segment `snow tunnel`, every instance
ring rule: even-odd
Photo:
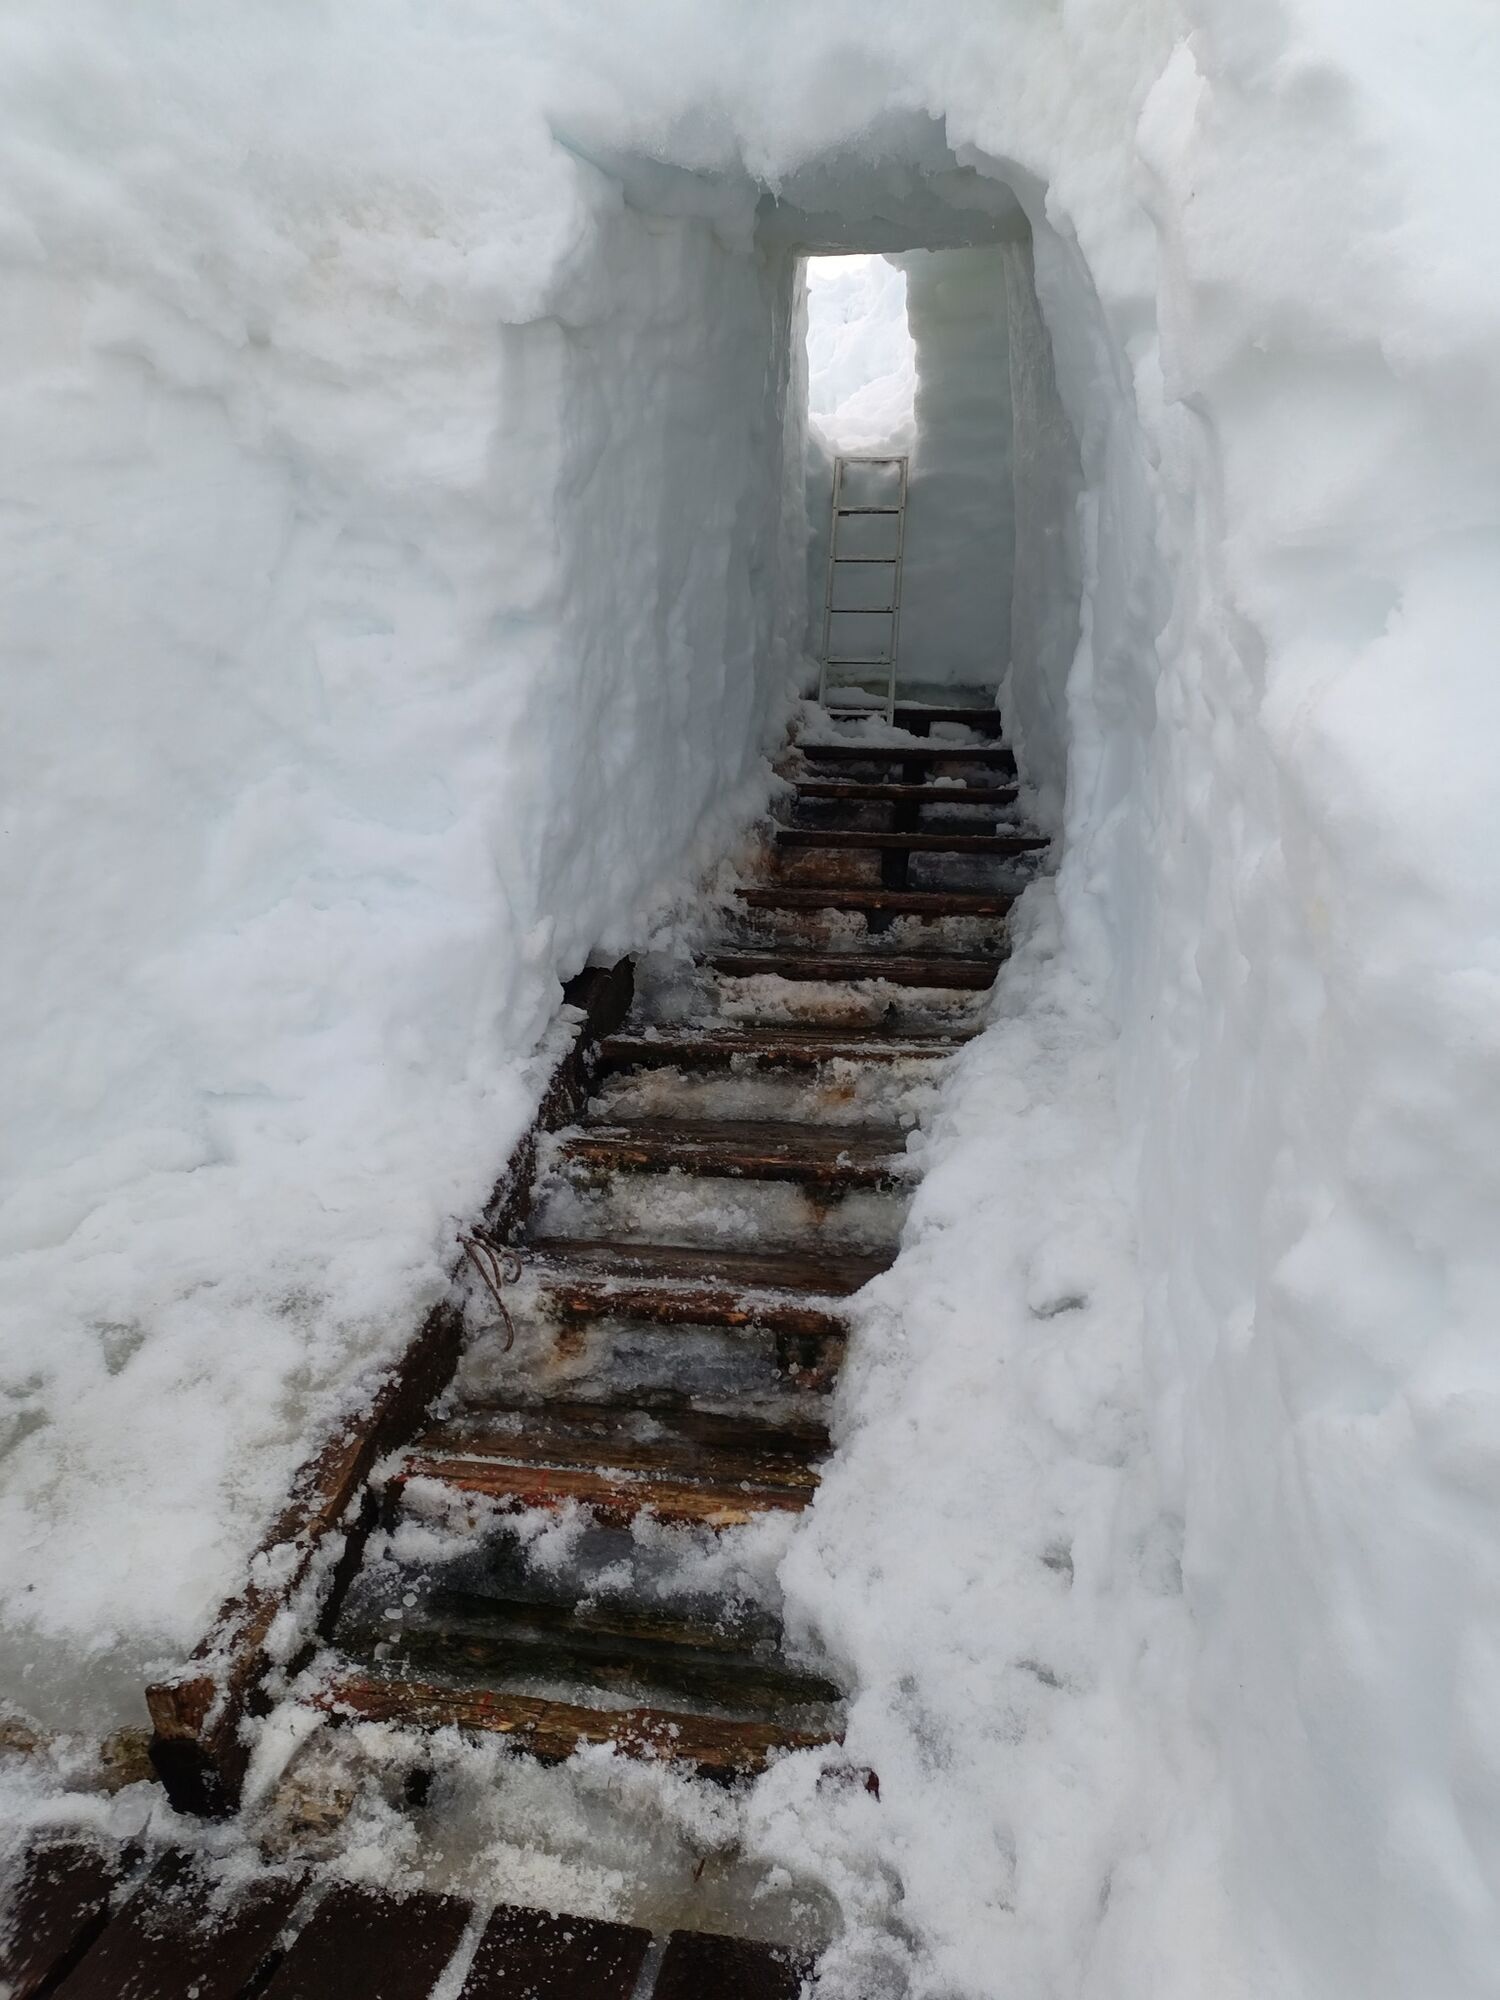
[[[1066,769],[1063,687],[1077,646],[1080,587],[1077,506],[1082,481],[1075,432],[1059,396],[1052,340],[1037,295],[1037,230],[1055,287],[1077,284],[1025,176],[996,162],[958,161],[932,119],[893,120],[859,149],[820,158],[769,185],[629,158],[603,159],[594,245],[570,281],[564,314],[587,321],[576,336],[508,334],[519,347],[550,338],[588,373],[558,387],[587,406],[561,426],[582,457],[559,483],[560,549],[579,554],[562,595],[568,670],[581,673],[580,708],[608,719],[615,701],[665,703],[687,730],[678,752],[698,742],[696,703],[719,758],[734,762],[733,741],[758,741],[767,691],[823,654],[833,454],[807,418],[807,267],[842,257],[876,255],[900,267],[916,361],[915,411],[898,443],[911,459],[900,598],[900,680],[908,691],[968,690],[1003,703],[1024,775],[1046,824],[1060,824]],[[628,688],[619,668],[622,645],[641,650],[643,677]],[[869,422],[855,433],[861,452],[895,445]],[[620,621],[639,605],[648,620],[633,632]],[[635,368],[652,384],[644,396],[626,386]],[[676,795],[702,804],[690,785]]]

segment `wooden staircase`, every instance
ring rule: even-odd
[[[422,1338],[448,1359],[390,1402],[411,1416],[373,1484],[375,1445],[320,1503],[319,1522],[356,1520],[294,1697],[333,1720],[500,1733],[544,1761],[599,1742],[727,1780],[758,1771],[777,1754],[838,1738],[841,1694],[818,1663],[788,1649],[775,1605],[678,1584],[669,1538],[722,1536],[808,1507],[830,1448],[824,1409],[849,1337],[850,1299],[892,1261],[914,1169],[899,1108],[971,1037],[1006,949],[1005,916],[1047,843],[1015,820],[1014,764],[992,707],[906,707],[893,729],[820,720],[789,746],[782,769],[790,783],[755,869],[703,942],[688,986],[642,966],[629,1015],[617,975],[536,1142],[487,1216],[488,1239],[516,1247],[523,1275],[501,1294],[516,1345],[496,1330],[472,1337],[437,1413],[419,1421],[432,1371],[452,1366],[454,1327],[436,1315]],[[264,1647],[271,1614],[248,1594],[231,1604],[185,1674],[151,1691],[159,1765],[184,1804],[232,1804],[236,1782],[222,1690],[232,1661]],[[582,1517],[589,1529],[565,1574],[530,1565],[514,1524],[520,1514]],[[452,1553],[437,1563],[404,1555],[408,1523],[440,1524]],[[267,1705],[274,1674],[237,1666],[237,1714]],[[374,1443],[389,1455],[394,1415]]]

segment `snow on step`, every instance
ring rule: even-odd
[[[688,1068],[718,1068],[743,1063],[766,1067],[811,1068],[829,1062],[889,1064],[914,1060],[942,1060],[974,1037],[972,1031],[854,1035],[841,1030],[781,1024],[760,1024],[741,1027],[655,1027],[609,1037],[601,1047],[602,1068],[655,1065]]]
[[[756,1774],[782,1751],[816,1747],[833,1739],[827,1729],[796,1729],[760,1719],[723,1718],[654,1707],[605,1708],[485,1689],[466,1689],[353,1673],[337,1677],[311,1696],[313,1703],[338,1720],[394,1722],[427,1730],[448,1727],[510,1736],[529,1754],[543,1761],[560,1762],[584,1744],[613,1745],[631,1755],[685,1762],[704,1776],[729,1778]]]
[[[772,1330],[816,1336],[842,1335],[846,1328],[834,1302],[855,1292],[890,1265],[891,1255],[794,1253],[550,1238],[532,1242],[528,1254],[545,1298],[567,1312],[586,1314],[627,1314],[656,1320],[763,1326]]]
[[[1051,844],[1048,836],[1024,832],[981,834],[958,831],[883,831],[819,826],[815,828],[778,827],[775,834],[778,847],[789,849],[841,849],[942,854],[946,853],[1003,856],[1011,856],[1043,850]]]
[[[827,1187],[891,1188],[906,1176],[905,1133],[900,1127],[840,1127],[724,1121],[680,1122],[641,1118],[627,1122],[590,1124],[563,1135],[559,1147],[565,1159],[576,1166],[614,1171],[663,1172],[682,1170],[700,1175],[791,1181]]]
[[[725,949],[713,953],[707,961],[713,970],[733,979],[769,978],[809,982],[880,982],[907,987],[978,991],[991,986],[1003,960],[997,955],[950,953],[884,953],[876,951],[816,951],[787,946],[765,951]]]

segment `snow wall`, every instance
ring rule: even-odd
[[[312,1410],[394,1342],[437,1283],[449,1230],[524,1114],[524,1057],[569,970],[733,813],[784,678],[759,594],[774,595],[784,292],[760,264],[741,187],[783,189],[810,162],[842,158],[845,188],[890,170],[942,209],[954,164],[1020,196],[1084,498],[1042,536],[1048,562],[1082,583],[1081,631],[1065,689],[1011,682],[1039,745],[1067,718],[1065,931],[1120,1020],[1157,1391],[1154,1434],[1180,1523],[1180,1575],[1202,1639],[1193,1692],[1223,1770],[1218,1833],[1263,1992],[1459,2000],[1492,1992],[1500,1831],[1500,1381],[1494,1351],[1499,875],[1493,865],[1500,309],[1484,172],[1500,50],[1480,0],[1427,14],[1314,0],[1004,7],[678,9],[670,4],[374,5],[265,16],[66,4],[4,31],[6,609],[11,625],[8,1048],[28,1051],[8,1129],[29,1175],[11,1206],[10,1336],[4,1538],[12,1685],[24,1699],[91,1643],[127,1664],[188,1634],[251,1541]],[[690,491],[664,450],[674,356],[724,439],[710,487]],[[628,658],[566,603],[573,581],[653,643]],[[1045,420],[1015,456],[1069,494],[1069,443]],[[591,467],[629,499],[618,511],[588,496]]]
[[[908,280],[908,312],[917,354],[916,438],[910,476],[903,573],[900,663],[903,677],[949,685],[997,688],[1009,663],[1013,551],[1015,542],[1006,264],[1013,246],[1001,248],[910,252],[899,260]]]
[[[151,1663],[180,1655],[234,1580],[307,1448],[414,1329],[533,1105],[542,1071],[529,1060],[573,971],[641,943],[651,909],[765,802],[764,748],[782,736],[795,656],[783,639],[782,540],[803,561],[782,490],[782,426],[800,480],[800,337],[791,260],[708,218],[637,213],[614,179],[557,146],[540,122],[501,141],[453,74],[449,112],[390,155],[380,125],[400,78],[374,50],[363,115],[344,109],[327,143],[332,71],[261,126],[232,39],[118,41],[101,20],[97,47],[46,39],[11,63],[7,299],[0,359],[7,648],[5,1045],[26,1058],[7,1067],[0,1491],[0,1687],[50,1725],[135,1719]],[[99,127],[82,153],[55,122],[54,91]],[[243,146],[277,143],[247,175]]]

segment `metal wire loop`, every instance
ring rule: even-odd
[[[503,1297],[503,1286],[518,1282],[524,1267],[519,1253],[512,1247],[495,1243],[486,1237],[477,1233],[458,1237],[466,1256],[491,1296],[498,1315],[506,1330],[503,1352],[509,1352],[515,1343],[515,1326]]]

